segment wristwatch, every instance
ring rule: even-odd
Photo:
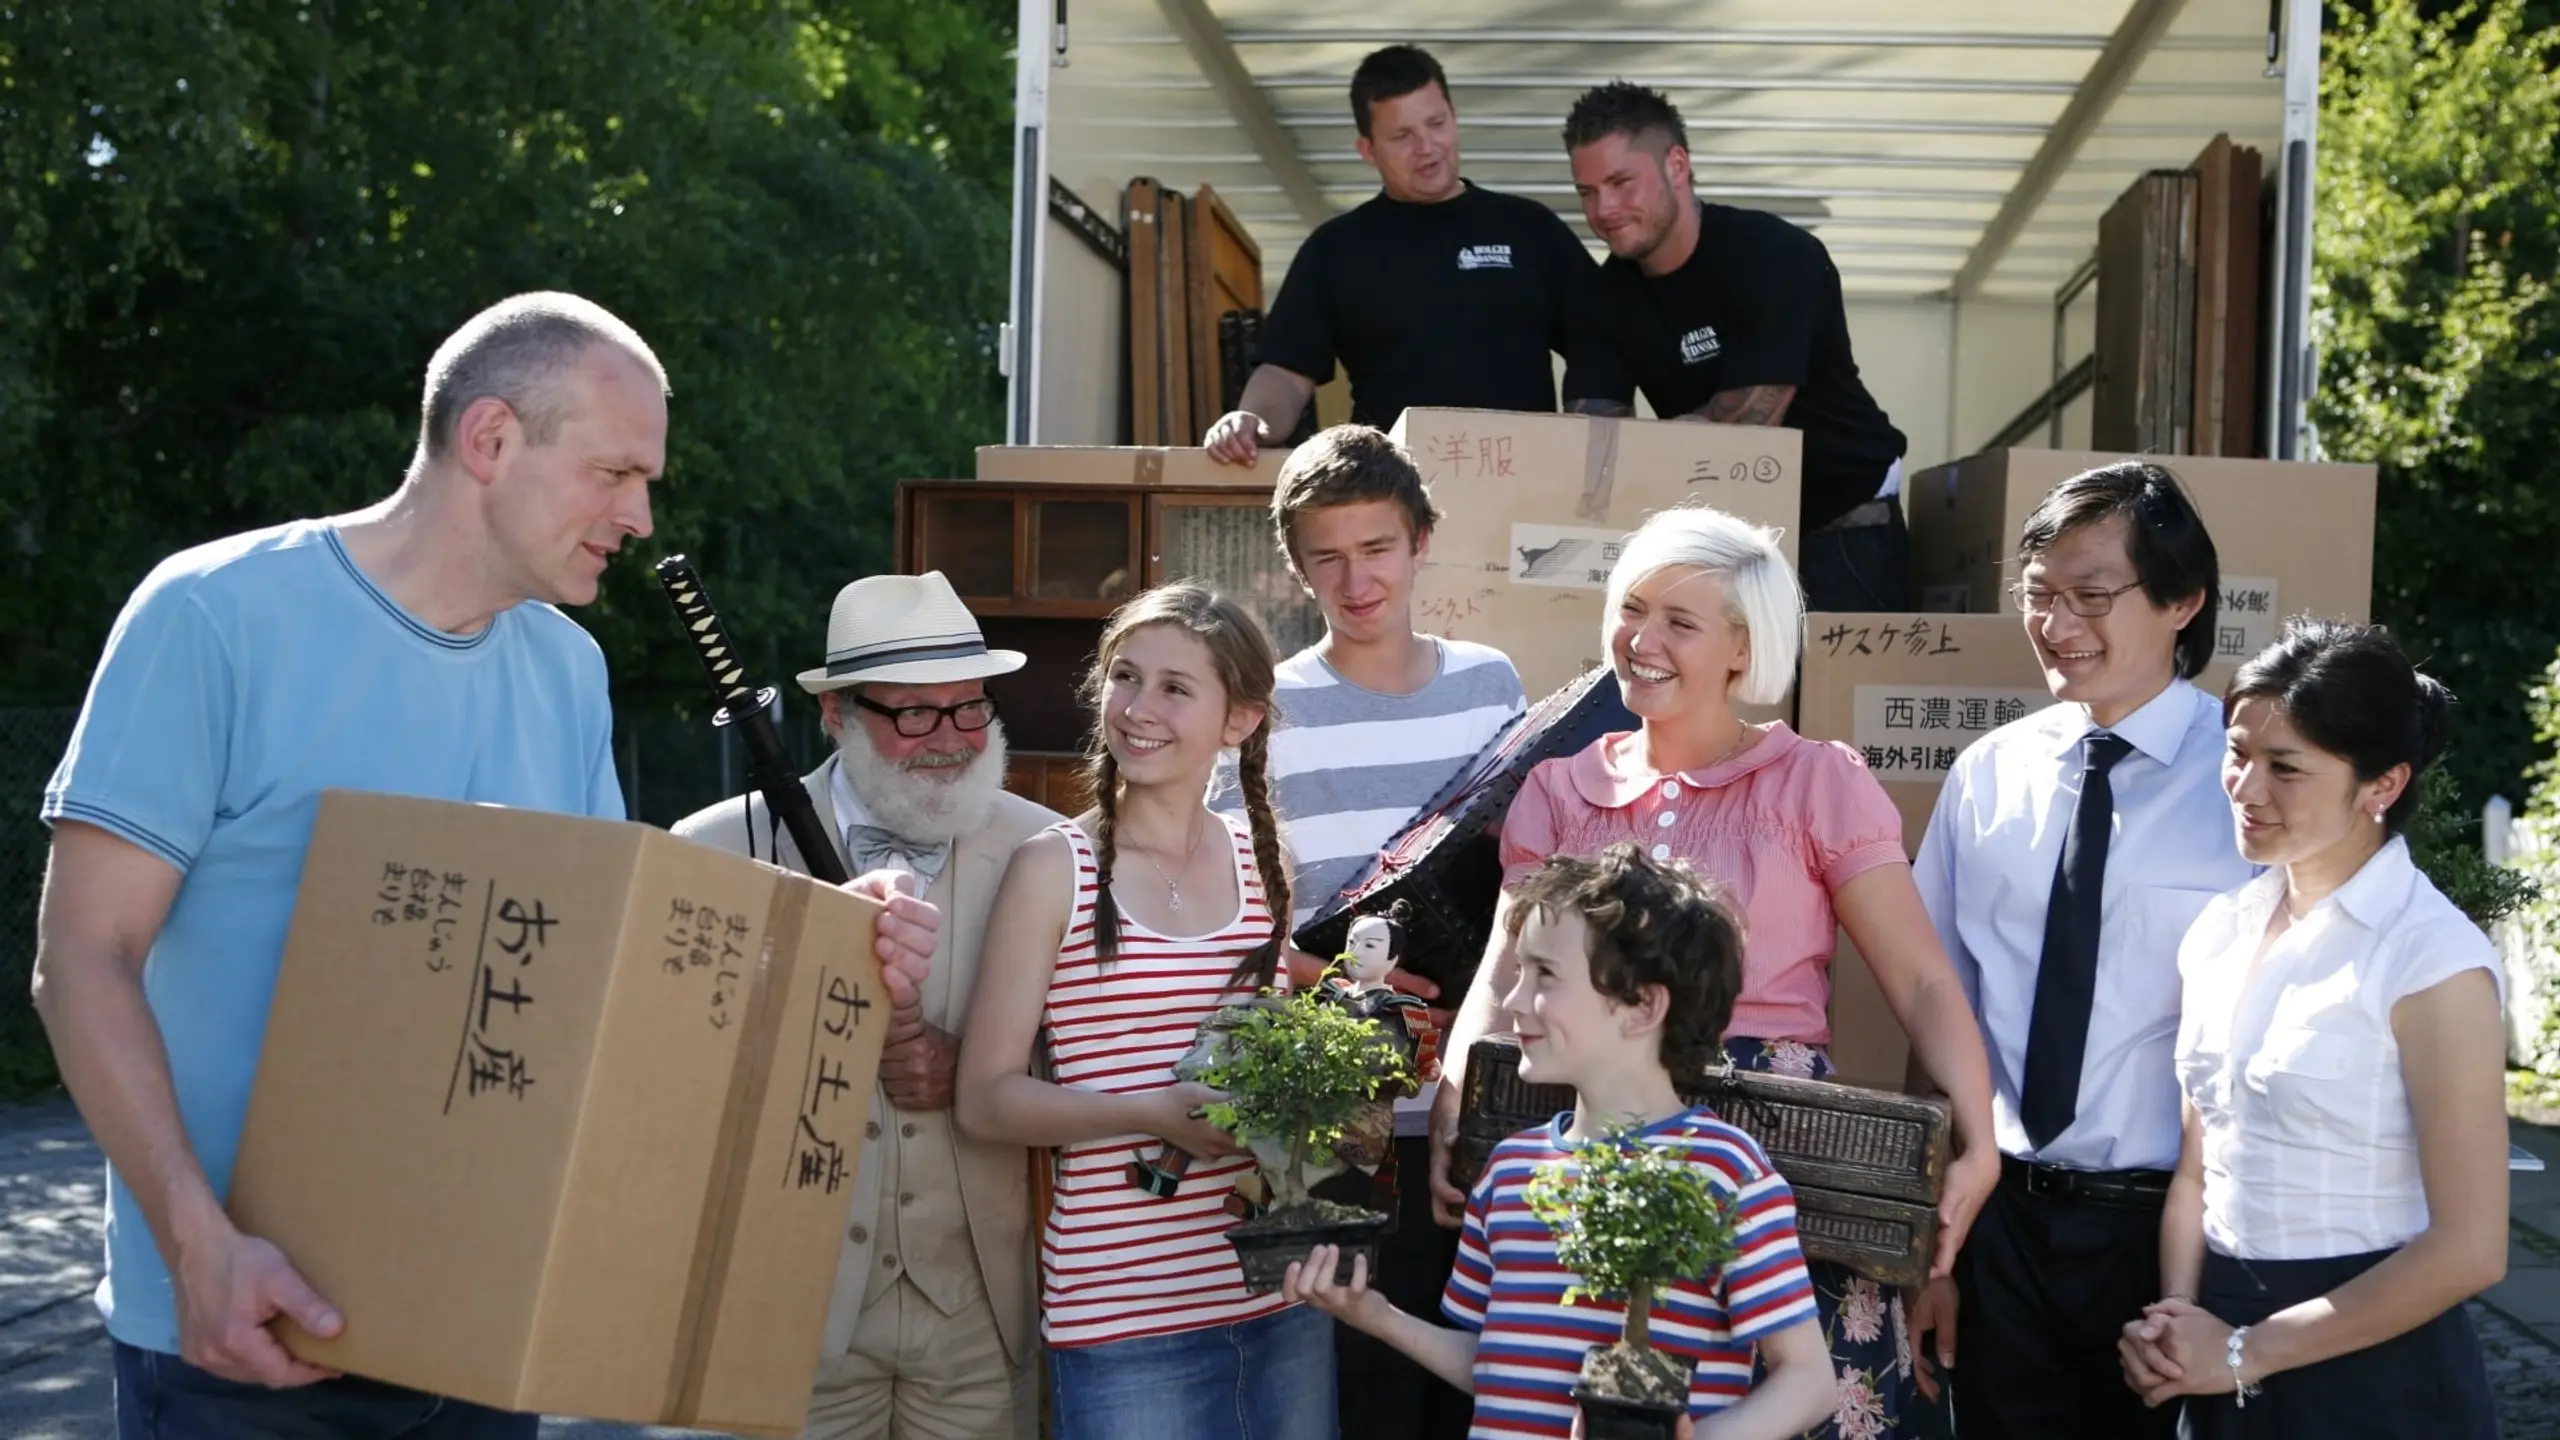
[[[2230,1334],[2226,1349],[2226,1362],[2231,1375],[2236,1407],[2244,1407],[2247,1399],[2260,1393],[2261,1385],[2244,1381],[2242,1375],[2245,1341],[2251,1327],[2244,1325],[2235,1328]]]

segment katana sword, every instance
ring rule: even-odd
[[[662,559],[654,569],[710,679],[719,706],[712,724],[734,726],[748,752],[748,782],[791,836],[811,877],[832,884],[844,884],[850,877],[774,727],[770,712],[777,691],[751,685],[738,655],[692,566],[683,555]]]

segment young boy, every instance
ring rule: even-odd
[[[1275,482],[1271,511],[1275,539],[1326,623],[1323,638],[1279,664],[1268,769],[1274,804],[1296,860],[1293,925],[1339,893],[1415,815],[1525,708],[1521,681],[1509,658],[1492,647],[1416,633],[1413,590],[1438,516],[1416,466],[1387,436],[1368,426],[1344,425],[1325,430],[1292,452]],[[1457,1440],[1469,1424],[1465,1405],[1392,1350],[1343,1334],[1339,1348],[1344,1440]],[[1397,1103],[1398,1225],[1382,1250],[1379,1286],[1394,1301],[1424,1309],[1442,1292],[1456,1255],[1455,1236],[1430,1217],[1428,1125],[1431,1090]],[[1241,811],[1232,763],[1225,763],[1213,788],[1212,808]],[[1331,958],[1291,955],[1296,983],[1313,984]],[[1438,1004],[1431,983],[1395,971],[1389,982]]]
[[[1282,1290],[1393,1346],[1476,1399],[1472,1437],[1568,1437],[1576,1426],[1572,1391],[1584,1353],[1615,1338],[1622,1302],[1562,1299],[1576,1278],[1558,1265],[1556,1236],[1527,1206],[1524,1193],[1540,1166],[1565,1160],[1574,1146],[1617,1129],[1679,1152],[1735,1204],[1735,1258],[1719,1271],[1665,1287],[1654,1302],[1652,1344],[1696,1362],[1682,1437],[1783,1440],[1831,1418],[1839,1397],[1796,1236],[1792,1192],[1751,1137],[1679,1097],[1671,1075],[1702,1069],[1724,1028],[1741,981],[1742,940],[1734,920],[1688,869],[1657,863],[1623,842],[1592,859],[1556,856],[1524,883],[1506,918],[1522,967],[1505,1005],[1521,1044],[1521,1077],[1576,1088],[1575,1110],[1499,1144],[1468,1202],[1458,1263],[1441,1305],[1460,1330],[1439,1329],[1368,1289],[1365,1261],[1355,1261],[1348,1285],[1335,1283],[1336,1250],[1320,1246],[1289,1271]],[[1768,1376],[1753,1388],[1754,1346]]]
[[[1323,431],[1293,451],[1275,481],[1271,510],[1274,537],[1298,582],[1323,615],[1325,635],[1279,664],[1269,768],[1275,807],[1287,826],[1296,866],[1292,924],[1300,923],[1362,872],[1387,842],[1525,708],[1522,684],[1509,658],[1493,647],[1416,633],[1413,592],[1439,515],[1411,458],[1375,428],[1347,424]],[[1221,767],[1211,803],[1221,809],[1238,807],[1231,763]]]

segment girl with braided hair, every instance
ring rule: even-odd
[[[1203,585],[1176,582],[1135,597],[1108,622],[1086,682],[1094,808],[1027,841],[1013,857],[984,940],[982,977],[962,1044],[955,1104],[961,1129],[979,1139],[1055,1148],[1055,1187],[1041,1239],[1042,1320],[1057,1440],[1148,1434],[1156,1440],[1331,1440],[1336,1433],[1331,1322],[1320,1313],[1246,1290],[1226,1231],[1233,1223],[1225,1202],[1255,1161],[1202,1114],[1221,1095],[1172,1073],[1210,1015],[1267,987],[1284,989],[1290,869],[1268,799],[1267,754],[1275,660],[1268,641],[1244,609]],[[1221,817],[1204,804],[1210,772],[1227,748],[1236,750],[1246,818]],[[1167,1147],[1190,1160],[1176,1185],[1133,1185],[1132,1170]]]

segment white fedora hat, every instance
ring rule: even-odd
[[[841,589],[834,602],[827,631],[827,664],[798,674],[799,685],[816,695],[859,683],[936,684],[991,677],[1019,670],[1026,662],[1022,652],[988,649],[977,621],[940,571],[917,576],[881,575],[862,578]]]

